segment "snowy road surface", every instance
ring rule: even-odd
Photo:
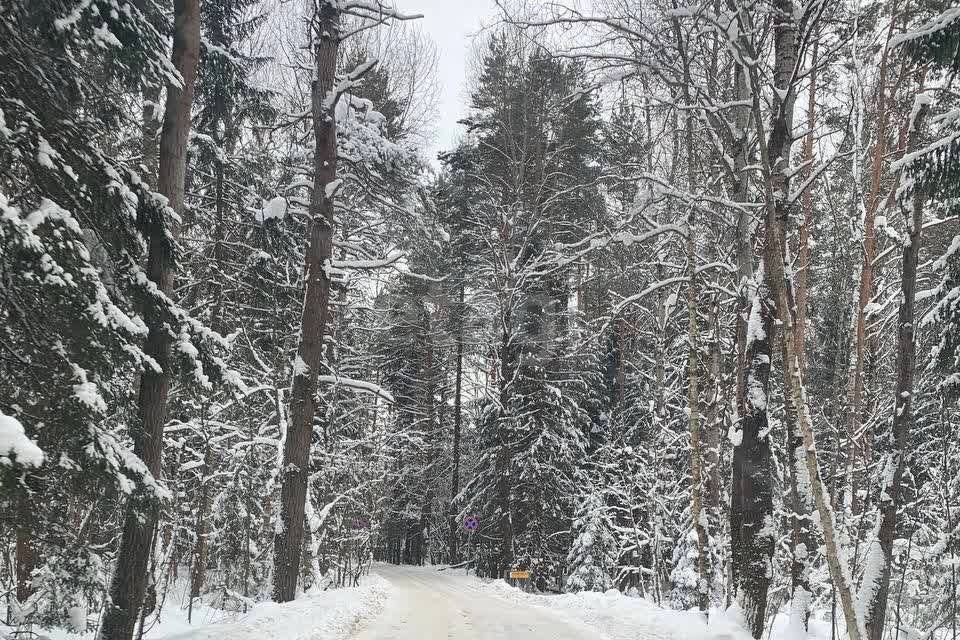
[[[354,635],[352,640],[479,640],[483,639],[554,640],[596,640],[604,637],[582,623],[546,608],[508,600],[495,595],[474,581],[462,579],[462,569],[458,575],[420,568],[377,565],[376,572],[392,584],[391,596],[382,613]]]

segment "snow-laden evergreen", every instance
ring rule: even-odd
[[[482,579],[520,581],[531,596],[497,583],[483,588],[523,608],[537,598],[602,626],[601,608],[675,622],[690,633],[883,640],[894,635],[947,639],[960,621],[956,565],[960,485],[955,447],[960,373],[960,229],[956,214],[960,112],[955,88],[960,12],[931,3],[727,2],[498,2],[470,45],[469,77],[459,89],[440,75],[449,52],[430,41],[432,3],[367,0],[9,0],[0,6],[0,559],[1,634],[97,631],[107,640],[126,640],[223,616],[239,636],[262,631],[278,610],[302,620],[329,601],[329,631],[339,634],[391,597],[378,580],[360,586],[375,562],[441,566]],[[466,101],[455,137],[433,138],[441,99],[456,92]],[[393,574],[415,597],[419,572]],[[710,627],[677,612],[700,609]]]
[[[609,514],[609,509],[598,492],[594,492],[587,495],[578,509],[573,524],[574,540],[567,558],[568,574],[565,585],[567,592],[592,591],[603,592],[613,587],[612,573],[617,561],[618,546],[614,534],[613,524]]]

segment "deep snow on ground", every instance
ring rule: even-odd
[[[484,584],[485,589],[495,592],[503,598],[551,609],[594,627],[602,640],[751,640],[750,634],[742,628],[734,613],[715,608],[710,613],[709,622],[698,612],[666,609],[642,598],[627,596],[613,589],[604,593],[586,592],[557,595],[543,595],[526,593],[507,584],[502,579]],[[789,622],[788,612],[783,612],[774,617],[771,640],[794,640],[788,632]],[[810,619],[810,633],[804,637],[814,640],[830,639],[829,624],[817,619]]]
[[[256,604],[249,614],[230,622],[190,627],[174,630],[172,623],[148,635],[147,640],[339,640],[349,637],[366,618],[377,615],[389,598],[391,587],[382,577],[374,575],[365,579],[360,587],[330,590],[302,596],[293,602],[282,604],[267,602]]]
[[[160,624],[148,630],[146,640],[601,640],[749,640],[749,635],[737,623],[734,615],[717,610],[711,612],[709,625],[698,612],[666,610],[644,599],[627,596],[616,591],[554,595],[531,594],[512,587],[501,580],[481,580],[457,568],[397,566],[378,564],[360,587],[326,591],[304,595],[289,604],[258,603],[247,613],[228,613],[201,603],[195,604],[192,625],[187,622],[187,613],[178,598],[168,598]],[[799,636],[787,634],[788,616],[785,612],[774,618],[772,640],[796,640]],[[812,619],[810,639],[823,640],[830,638],[829,623]],[[90,640],[94,634],[74,634],[59,630],[44,634],[52,640]],[[9,630],[0,625],[0,639]]]
[[[303,595],[293,602],[282,604],[267,602],[259,603],[247,612],[229,612],[213,608],[201,602],[195,604],[192,616],[193,624],[187,623],[187,609],[180,604],[180,598],[169,597],[161,614],[160,623],[150,628],[145,635],[146,640],[344,640],[350,637],[365,619],[377,616],[390,597],[391,585],[381,577],[374,575],[364,578],[360,587],[329,590]],[[38,631],[39,637],[54,640],[91,640],[95,633],[77,634],[58,629]],[[10,630],[0,624],[0,638],[6,638]]]

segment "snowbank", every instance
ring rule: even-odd
[[[750,634],[741,626],[733,613],[717,609],[711,610],[709,624],[697,611],[679,611],[662,608],[644,598],[630,597],[612,589],[604,593],[586,592],[551,595],[530,594],[510,586],[502,580],[483,583],[483,589],[488,590],[505,599],[530,605],[546,607],[561,615],[592,627],[606,640],[751,640]],[[788,615],[784,613],[774,618],[772,640],[786,640],[798,637],[789,633]],[[808,639],[830,638],[829,624],[811,618]]]
[[[726,616],[714,616],[709,627],[698,613],[664,609],[642,598],[630,597],[612,589],[604,593],[585,592],[556,595],[540,595],[526,593],[511,587],[502,580],[486,583],[485,588],[506,599],[549,608],[560,614],[588,625],[610,640],[641,640],[645,639],[670,640],[749,640],[750,636]]]
[[[184,628],[173,630],[174,621],[169,621],[147,635],[148,640],[262,640],[266,638],[281,638],[285,640],[345,640],[361,622],[378,615],[389,596],[390,584],[377,575],[366,577],[360,587],[330,590],[303,596],[292,602],[281,604],[267,602],[258,604],[248,613],[231,622],[188,627],[184,619],[177,622]]]
[[[329,590],[302,596],[293,602],[279,604],[270,602],[256,603],[248,613],[234,613],[196,603],[192,614],[193,624],[187,623],[187,611],[168,599],[159,624],[149,627],[144,636],[148,640],[347,640],[363,622],[379,615],[389,597],[390,584],[378,575],[365,577],[360,587]],[[38,637],[53,640],[91,640],[94,636],[93,632],[75,633],[59,628],[42,630]],[[13,630],[0,623],[0,638],[12,637]]]

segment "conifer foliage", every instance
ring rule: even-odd
[[[932,0],[872,4],[786,1],[498,1],[492,19],[473,41],[465,105],[455,138],[435,140],[431,126],[440,118],[438,53],[410,3],[375,0],[4,0],[0,10],[0,637],[87,631],[109,640],[138,639],[177,616],[197,625],[199,609],[240,617],[257,603],[359,584],[377,562],[451,565],[490,580],[528,570],[528,588],[542,593],[619,591],[669,607],[733,621],[752,637],[817,637],[828,623],[837,639],[954,638],[960,617],[957,431],[960,378],[960,100],[960,10]]]
[[[605,591],[613,587],[612,571],[617,561],[617,546],[613,530],[613,524],[599,495],[591,494],[582,503],[573,524],[574,540],[567,558],[569,573],[564,587],[569,591]]]

